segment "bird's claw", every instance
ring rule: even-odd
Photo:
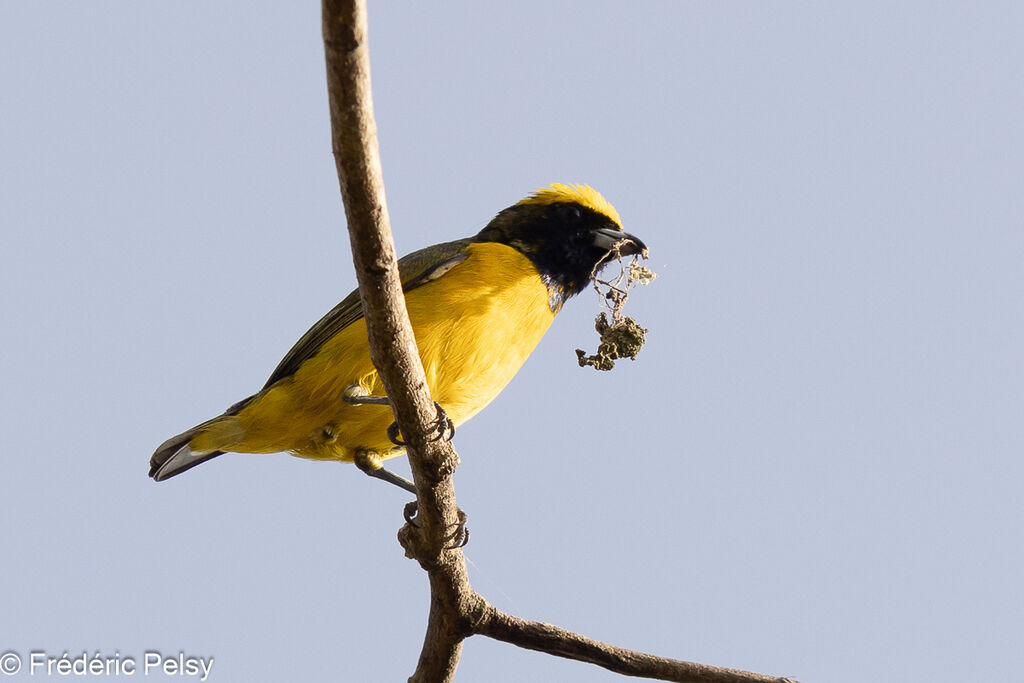
[[[403,512],[403,517],[408,524],[419,529],[419,524],[416,520],[416,516],[418,512],[418,500],[413,500],[405,505]]]
[[[449,550],[463,548],[467,545],[470,539],[470,532],[466,522],[468,518],[465,512],[459,509],[458,516],[459,521],[456,524],[454,529],[449,537],[453,542],[445,548]]]
[[[438,439],[450,441],[454,438],[456,431],[456,427],[452,419],[448,417],[446,412],[439,403],[435,402],[435,406],[437,410],[437,423]]]
[[[451,541],[450,545],[445,546],[445,550],[450,550],[464,548],[468,543],[470,539],[470,531],[466,524],[467,518],[467,514],[460,509],[458,512],[459,520],[454,526],[452,533],[448,537]],[[403,517],[407,524],[415,528],[419,529],[421,524],[417,521],[418,505],[418,501],[414,500],[406,504],[403,510]]]
[[[445,548],[447,549],[457,549],[466,547],[470,539],[470,531],[464,522],[460,522],[457,526],[451,537],[453,539],[453,543]]]
[[[440,404],[435,401],[434,403],[437,413],[434,430],[437,434],[432,440],[451,440],[455,437],[456,428],[454,423],[448,416],[446,412]],[[387,429],[387,435],[390,441],[397,446],[406,446],[407,444],[400,437],[400,430],[397,422],[393,422]]]
[[[400,430],[397,421],[390,424],[386,431],[388,438],[395,446],[404,446],[408,444],[399,438]]]

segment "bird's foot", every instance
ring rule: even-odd
[[[434,422],[434,426],[433,431],[436,435],[430,440],[452,440],[456,432],[456,426],[439,403],[435,401],[434,403],[436,410],[437,416]],[[387,429],[387,434],[390,441],[397,446],[406,446],[407,444],[400,437],[400,430],[397,422],[393,422]]]
[[[342,394],[342,399],[351,405],[391,405],[390,399],[386,396],[376,396],[369,394],[368,390],[358,384],[351,384],[345,388]],[[437,413],[433,431],[436,435],[432,440],[452,440],[455,435],[456,427],[440,404],[435,401],[434,403]],[[390,441],[397,446],[403,447],[407,445],[400,437],[400,430],[397,422],[393,422],[387,429],[387,435]]]
[[[460,509],[458,511],[458,521],[453,527],[452,531],[447,537],[450,541],[449,545],[445,546],[445,549],[451,549],[462,548],[466,546],[470,539],[470,532],[466,522],[468,518],[465,512]],[[418,501],[411,501],[404,506],[403,517],[408,525],[419,530],[420,525],[417,519],[418,507]]]
[[[458,511],[459,521],[455,526],[453,532],[449,537],[453,542],[446,549],[464,548],[468,543],[470,539],[470,531],[466,523],[468,518],[465,512],[460,509]]]
[[[418,501],[414,500],[406,504],[403,510],[403,516],[406,522],[410,525],[417,528],[420,526],[416,518],[418,511]]]

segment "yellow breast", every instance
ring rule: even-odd
[[[468,258],[438,279],[413,289],[405,297],[431,394],[457,425],[466,421],[492,401],[517,372],[555,318],[548,304],[548,291],[530,261],[515,249],[494,243],[470,244]],[[351,406],[341,399],[344,388],[356,382],[377,396],[385,393],[369,357],[365,323],[362,318],[334,336],[291,377],[262,392],[250,405],[240,412],[230,429],[235,434],[232,445],[220,443],[217,448],[242,452],[291,451],[302,457],[351,460],[357,449],[374,450],[386,458],[403,452],[388,441],[385,431],[394,418],[389,407],[368,405]],[[211,446],[218,440],[212,433],[206,439]]]

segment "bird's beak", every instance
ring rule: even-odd
[[[601,228],[593,231],[593,244],[600,249],[605,250],[611,250],[617,245],[619,245],[619,254],[624,255],[641,254],[647,251],[646,245],[638,238],[630,234],[620,230],[609,228]]]

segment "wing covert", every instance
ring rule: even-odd
[[[265,384],[264,389],[295,373],[303,362],[314,356],[324,344],[336,334],[364,316],[358,290],[354,290],[307,331],[284,357]],[[465,260],[469,255],[465,248],[472,242],[473,237],[435,245],[411,253],[397,261],[404,292],[408,292],[442,275]]]

